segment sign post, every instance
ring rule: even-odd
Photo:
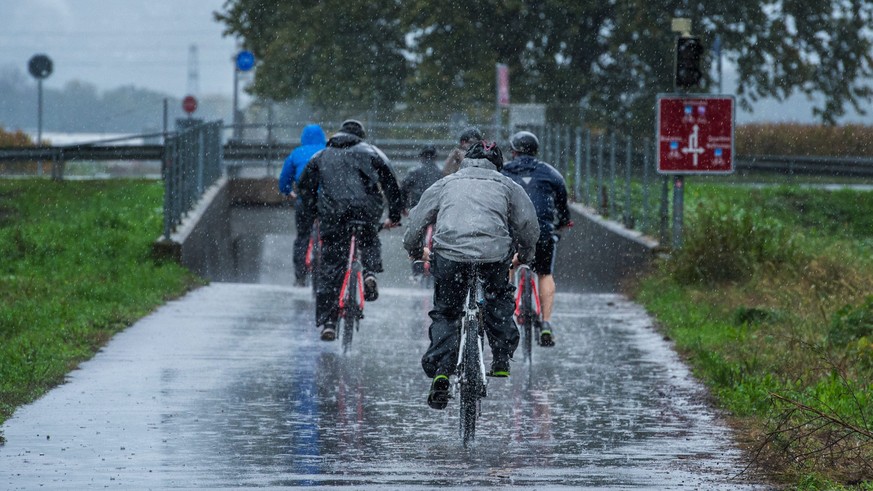
[[[661,175],[674,175],[673,216],[673,248],[681,248],[682,236],[684,176],[691,174],[730,174],[734,172],[734,145],[735,99],[731,96],[687,94],[683,95],[660,95],[657,100],[656,139],[657,170]]]
[[[234,60],[234,72],[233,105],[233,137],[235,140],[239,139],[241,134],[239,126],[240,122],[240,116],[238,106],[238,96],[239,74],[242,71],[249,71],[254,67],[255,61],[254,54],[250,51],[245,50],[238,52]]]
[[[508,65],[501,63],[496,63],[496,104],[494,116],[494,137],[495,141],[500,139],[502,114],[503,109],[510,106],[509,85],[509,69]]]
[[[38,124],[37,145],[42,146],[42,125],[43,103],[43,97],[42,80],[50,76],[53,70],[53,62],[49,57],[43,54],[36,54],[29,60],[28,67],[29,73],[37,80],[38,86]]]

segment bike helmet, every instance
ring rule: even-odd
[[[359,120],[349,119],[344,121],[341,125],[340,131],[343,132],[355,135],[362,139],[366,139],[366,133],[362,124]]]
[[[473,144],[467,151],[464,158],[475,159],[486,159],[495,165],[498,171],[502,170],[503,164],[503,157],[502,152],[496,142],[489,142],[485,140],[480,140]]]
[[[423,147],[419,153],[419,157],[426,158],[434,158],[436,155],[436,149],[434,145],[428,144]]]
[[[473,143],[482,139],[482,134],[477,128],[473,127],[469,127],[461,132],[459,136],[459,143],[468,142]]]
[[[539,145],[538,138],[533,133],[526,131],[519,131],[510,137],[510,145],[512,150],[520,154],[530,155],[532,156],[537,154]]]

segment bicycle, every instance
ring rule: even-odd
[[[486,397],[487,389],[486,369],[483,356],[485,331],[481,308],[484,303],[483,285],[479,278],[477,265],[472,264],[469,271],[467,295],[460,330],[460,340],[454,387],[459,396],[460,434],[463,445],[466,449],[475,436],[476,421],[481,411],[481,399]]]
[[[305,256],[305,268],[311,280],[313,295],[316,295],[318,284],[318,272],[321,264],[322,250],[322,240],[320,236],[319,225],[319,221],[315,220],[311,228],[310,237]]]
[[[532,352],[533,338],[535,337],[538,345],[540,343],[539,336],[534,334],[539,332],[542,324],[542,313],[537,284],[537,276],[528,265],[523,264],[518,267],[516,274],[517,281],[516,306],[514,314],[520,332],[522,348],[525,358],[528,362],[532,362]]]

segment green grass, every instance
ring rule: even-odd
[[[161,183],[145,181],[99,181],[55,182],[35,179],[0,181],[0,422],[5,421],[16,407],[33,400],[64,379],[65,374],[90,357],[115,333],[142,317],[167,300],[179,296],[200,281],[178,264],[152,259],[151,244],[161,233],[163,189]]]
[[[873,192],[831,191],[785,187],[754,189],[699,183],[686,188],[686,232],[683,249],[661,263],[640,285],[635,296],[651,311],[722,406],[731,411],[746,435],[742,438],[757,455],[763,469],[800,489],[823,489],[873,480],[873,321]]]

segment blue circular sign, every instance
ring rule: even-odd
[[[255,62],[255,58],[253,53],[249,51],[245,50],[238,53],[236,58],[236,62],[237,68],[241,71],[248,71],[254,66]]]

